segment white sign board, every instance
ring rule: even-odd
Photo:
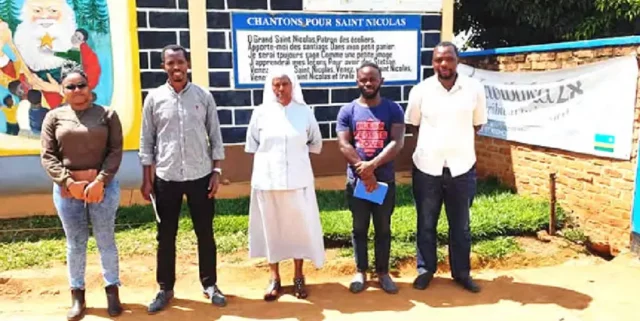
[[[487,104],[489,122],[481,129],[480,135],[528,144],[554,148],[581,153],[626,160],[630,159],[632,147],[632,137],[638,77],[638,68],[635,56],[627,56],[585,65],[574,68],[540,72],[499,72],[482,70],[460,64],[458,72],[479,80],[484,84]]]
[[[441,12],[442,8],[442,0],[303,0],[303,9],[310,11],[377,11],[400,12]]]
[[[236,88],[261,88],[270,67],[276,65],[293,65],[302,87],[355,86],[356,68],[365,61],[377,63],[380,67],[387,85],[415,84],[421,80],[421,63],[420,59],[421,37],[421,15],[338,15],[300,14],[232,13],[232,22],[234,65],[234,80]]]

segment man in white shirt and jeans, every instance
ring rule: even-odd
[[[486,103],[484,88],[478,81],[457,73],[458,51],[455,45],[449,42],[442,42],[435,47],[432,62],[435,74],[414,87],[409,94],[409,101],[405,115],[405,121],[418,138],[413,158],[413,191],[418,216],[417,237],[417,266],[419,275],[414,282],[414,288],[422,290],[427,288],[437,268],[437,236],[436,229],[443,202],[444,203],[449,227],[449,258],[453,278],[459,285],[472,292],[480,292],[480,287],[470,278],[470,261],[471,239],[469,226],[470,210],[476,191],[476,178],[475,133],[487,122]]]

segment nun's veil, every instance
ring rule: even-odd
[[[263,93],[263,104],[279,103],[276,96],[272,89],[272,80],[275,78],[279,78],[283,76],[287,76],[291,83],[292,91],[292,101],[299,104],[307,105],[304,99],[301,87],[296,75],[293,67],[289,65],[285,66],[272,66],[269,70],[268,74],[265,81]]]

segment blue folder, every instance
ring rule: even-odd
[[[365,184],[358,178],[355,188],[354,193],[354,197],[362,199],[381,205],[384,201],[386,194],[388,190],[388,183],[378,182],[377,184],[377,188],[373,191],[369,193],[366,190]]]

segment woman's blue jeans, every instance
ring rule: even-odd
[[[67,260],[69,279],[71,289],[85,289],[86,252],[89,235],[89,224],[91,224],[101,259],[103,277],[107,286],[120,285],[119,274],[119,261],[114,232],[116,214],[120,200],[120,190],[119,183],[113,179],[105,188],[104,199],[99,203],[88,203],[72,198],[61,198],[61,187],[54,183],[53,190],[53,201],[63,226],[67,243]]]

